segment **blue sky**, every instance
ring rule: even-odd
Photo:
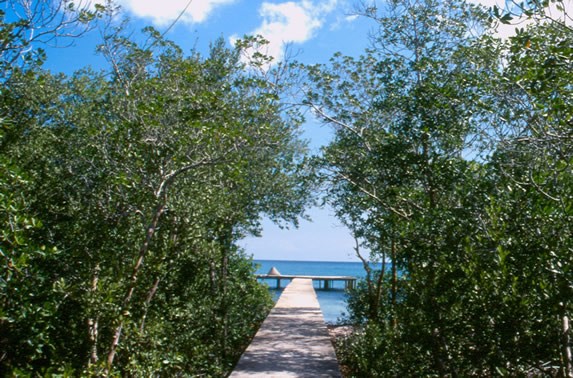
[[[231,44],[237,38],[247,34],[260,34],[270,41],[268,53],[280,60],[287,44],[297,60],[307,63],[324,63],[337,51],[354,56],[359,55],[368,45],[368,33],[374,26],[369,20],[352,15],[357,0],[294,0],[290,1],[276,0],[172,0],[119,0],[125,14],[131,18],[133,28],[137,30],[146,25],[153,25],[162,32],[186,9],[179,21],[166,35],[188,51],[195,46],[200,51],[206,51],[210,43],[221,36]],[[315,209],[308,211],[314,222],[302,221],[299,230],[282,230],[266,221],[262,238],[249,238],[241,244],[257,259],[311,260],[320,261],[356,261],[353,250],[354,242],[349,233],[332,215],[332,209]],[[50,49],[47,66],[51,70],[70,72],[88,65],[100,67],[104,59],[93,54],[100,35],[95,31],[76,42],[74,47],[62,49]],[[327,143],[330,137],[329,128],[310,121],[305,127],[304,137],[310,140],[312,149],[315,153],[320,146]],[[506,26],[499,34],[508,35],[515,28]],[[485,6],[494,5],[496,0],[481,0]],[[571,9],[571,0],[566,0],[567,7]]]
[[[201,51],[207,51],[210,42],[221,37],[231,43],[242,36],[260,34],[270,41],[268,53],[278,60],[282,59],[285,46],[288,45],[295,58],[306,63],[325,62],[337,51],[342,51],[348,55],[358,55],[367,44],[367,33],[373,25],[352,15],[357,0],[302,0],[290,1],[230,0],[186,0],[115,0],[121,6],[124,14],[130,18],[132,29],[137,30],[147,25],[152,25],[161,31],[165,30],[188,4],[188,9],[166,36],[188,51],[196,46]],[[93,53],[100,34],[96,31],[75,42],[75,49],[68,48],[50,51],[48,67],[59,70],[71,71],[81,68],[87,64],[96,65],[103,64],[103,58],[99,58]]]
[[[231,45],[234,40],[248,34],[263,34],[270,42],[268,53],[280,61],[287,45],[297,60],[307,63],[324,63],[336,52],[340,51],[348,55],[359,55],[368,44],[368,32],[374,25],[352,15],[356,0],[272,1],[234,0],[193,0],[182,17],[166,36],[187,51],[195,47],[206,52],[210,43],[221,36]],[[311,260],[318,261],[352,261],[357,260],[353,253],[354,241],[347,230],[337,222],[330,208],[308,210],[313,222],[301,221],[299,229],[282,230],[265,220],[262,238],[247,238],[240,244],[257,259]],[[188,4],[188,0],[119,0],[124,12],[131,20],[131,27],[136,30],[151,24],[161,31],[166,30],[172,22]],[[69,73],[89,65],[99,68],[105,65],[103,58],[95,54],[95,47],[99,40],[99,32],[93,32],[75,41],[72,47],[48,49],[47,69]],[[310,141],[311,150],[315,152],[330,139],[330,129],[315,122],[308,122],[304,127],[303,137]]]

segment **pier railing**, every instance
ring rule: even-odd
[[[319,288],[327,290],[334,288],[334,282],[339,281],[344,282],[344,289],[350,289],[355,288],[357,278],[350,276],[320,276],[298,275],[285,275],[260,274],[256,275],[257,278],[265,281],[270,280],[274,280],[276,283],[276,289],[281,289],[281,281],[288,280],[289,282],[296,278],[309,279],[314,281],[318,281]]]

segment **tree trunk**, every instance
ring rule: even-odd
[[[440,345],[441,345],[440,338],[441,336],[439,331],[437,328],[432,331],[433,340],[432,343],[432,353],[434,358],[434,362],[437,368],[440,377],[446,377],[446,367],[442,355]]]
[[[573,377],[572,360],[571,350],[570,343],[570,323],[569,318],[566,313],[564,304],[562,302],[561,306],[561,321],[562,325],[561,334],[562,363],[563,372],[563,376],[568,378]]]
[[[221,296],[220,305],[219,311],[222,323],[221,326],[221,334],[220,338],[221,352],[222,358],[225,359],[227,354],[228,323],[227,298],[226,300],[227,292],[228,261],[228,246],[224,243],[222,247],[220,284],[220,290],[219,295]]]
[[[456,378],[459,376],[457,371],[453,365],[450,357],[448,345],[446,339],[440,329],[436,328],[433,331],[433,349],[434,359],[440,375],[442,377],[447,377]]]
[[[368,312],[368,317],[373,318],[375,304],[373,302],[374,293],[374,289],[372,277],[372,270],[370,266],[368,261],[362,256],[360,252],[358,239],[355,236],[355,250],[356,256],[361,260],[364,269],[366,273],[365,277],[368,291],[368,303],[369,307]]]
[[[96,364],[98,361],[98,351],[97,347],[98,335],[98,316],[90,317],[87,322],[88,326],[88,337],[90,345],[90,357],[88,365]],[[93,296],[97,292],[97,288],[99,280],[100,265],[99,263],[95,266],[92,278],[91,287],[91,293]]]
[[[384,278],[386,270],[386,253],[382,251],[382,263],[381,270],[376,283],[376,291],[373,300],[374,302],[372,308],[372,315],[375,316],[371,319],[375,319],[378,317],[381,299],[382,297]]]
[[[431,209],[435,209],[437,202],[436,193],[433,176],[432,168],[432,164],[430,158],[430,145],[429,136],[425,131],[422,136],[422,153],[424,161],[423,171],[426,181],[426,192],[428,196],[429,200],[429,205]]]
[[[391,250],[392,278],[391,293],[392,315],[392,323],[394,330],[397,326],[396,312],[397,294],[397,277],[396,254],[396,243],[393,237],[391,244]]]
[[[144,311],[141,322],[140,327],[140,331],[142,334],[144,330],[147,313],[152,299],[157,291],[159,283],[160,283],[160,279],[158,276],[154,281],[154,282],[147,295],[144,304]]]
[[[221,246],[220,289],[221,300],[220,303],[220,309],[219,309],[222,322],[221,337],[221,347],[222,357],[226,360],[227,354],[227,344],[229,329],[229,322],[227,298],[228,291],[229,260],[229,256],[231,252],[233,243],[233,222],[229,220],[224,220],[221,229],[221,234],[219,238],[220,248]]]
[[[107,366],[108,372],[111,370],[119,341],[120,340],[125,318],[128,314],[130,304],[137,282],[137,278],[150,245],[151,240],[157,228],[160,219],[165,209],[165,202],[163,201],[158,205],[157,205],[151,222],[147,228],[145,240],[140,248],[138,258],[134,265],[127,291],[124,297],[118,322],[118,326],[116,327],[110,348],[107,358]]]

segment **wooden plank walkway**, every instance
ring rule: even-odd
[[[251,377],[341,377],[337,360],[312,283],[312,279],[305,279],[295,278],[285,289],[240,360],[230,377],[234,378]]]

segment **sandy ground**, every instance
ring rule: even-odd
[[[326,325],[333,343],[335,343],[337,339],[351,334],[353,330],[353,326],[349,325]]]
[[[326,325],[333,345],[336,353],[338,353],[337,346],[337,341],[341,341],[345,337],[350,335],[353,331],[354,327],[350,325]],[[344,365],[340,364],[340,359],[338,357],[340,370],[343,377],[344,378],[349,376],[348,370]]]

